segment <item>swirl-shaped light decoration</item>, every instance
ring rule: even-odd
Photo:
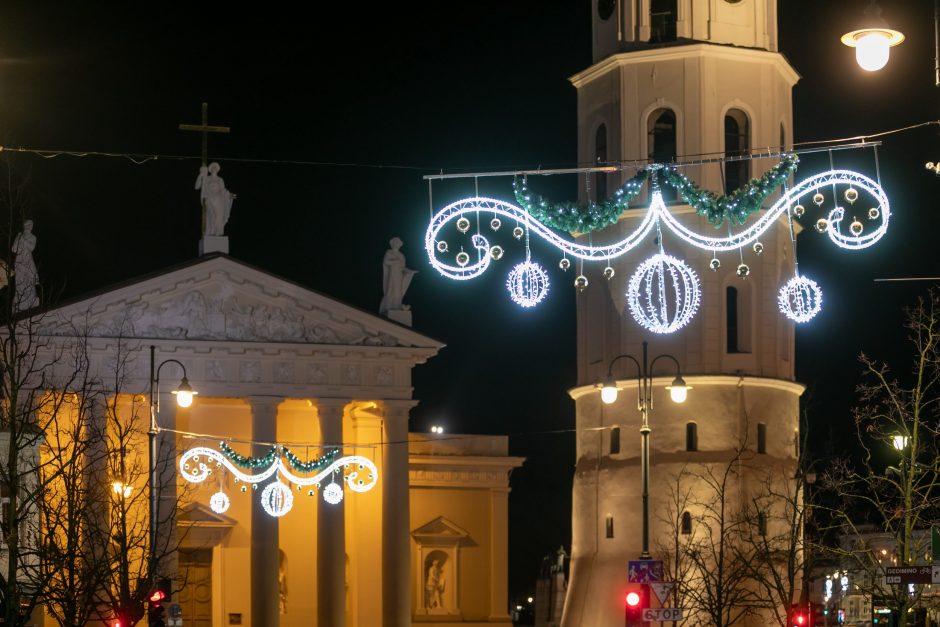
[[[344,473],[345,487],[355,492],[365,492],[370,490],[377,484],[378,472],[376,466],[370,459],[360,456],[347,456],[338,458],[312,477],[302,477],[294,474],[279,454],[269,466],[256,474],[245,473],[231,462],[223,453],[208,447],[195,447],[184,452],[180,458],[179,466],[181,477],[192,483],[203,483],[211,474],[210,462],[215,462],[215,467],[223,467],[234,475],[236,479],[245,483],[256,485],[276,476],[276,481],[262,490],[262,503],[271,516],[280,516],[289,511],[293,498],[288,488],[286,497],[281,489],[272,486],[280,485],[287,488],[280,478],[298,486],[314,486],[319,488],[321,483],[339,473]],[[332,482],[336,489],[342,492],[344,488]],[[324,500],[333,503],[324,492]],[[275,505],[268,509],[271,502]]]
[[[794,276],[778,292],[778,302],[780,310],[786,317],[798,323],[808,322],[821,311],[822,301],[822,292],[817,283],[811,279],[803,276]]]
[[[712,252],[732,251],[754,243],[807,194],[813,194],[823,189],[842,185],[865,191],[872,196],[881,222],[869,232],[857,235],[841,232],[841,213],[834,209],[829,216],[838,218],[826,232],[833,243],[846,249],[861,249],[872,245],[883,237],[888,227],[890,215],[890,203],[884,191],[878,183],[862,174],[847,170],[829,170],[804,180],[784,194],[750,226],[724,237],[700,234],[680,223],[668,209],[658,191],[653,191],[651,205],[638,226],[619,242],[601,246],[581,245],[562,237],[515,205],[497,199],[482,197],[467,198],[447,205],[432,218],[426,231],[425,246],[431,265],[444,276],[458,280],[474,278],[485,272],[492,260],[487,239],[478,235],[474,237],[473,244],[480,252],[478,261],[461,266],[438,260],[436,244],[445,225],[464,216],[482,211],[527,224],[530,232],[543,239],[566,255],[588,261],[613,259],[624,255],[642,242],[657,223],[693,247]]]
[[[671,333],[688,324],[698,309],[701,296],[700,284],[696,273],[681,260],[663,253],[659,253],[643,262],[632,275],[628,283],[627,300],[631,314],[638,324],[655,333],[662,334]]]
[[[543,300],[548,293],[549,283],[548,273],[539,265],[530,261],[526,261],[516,265],[508,276],[506,285],[512,301],[525,308],[533,307]]]

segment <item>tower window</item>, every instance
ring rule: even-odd
[[[683,512],[681,519],[681,534],[687,535],[692,533],[692,518],[690,513],[686,511],[687,512]]]
[[[742,280],[740,287],[728,286],[726,290],[726,353],[749,353],[751,344],[751,312],[750,301],[751,295],[750,286]]]
[[[677,0],[651,0],[650,5],[650,22],[651,28],[650,41],[655,42],[660,42],[675,41],[677,37]]]
[[[693,422],[689,422],[686,426],[686,451],[694,452],[698,450],[697,433],[697,424]]]
[[[614,523],[612,515],[608,514],[606,517],[605,525],[606,529],[606,538],[614,538]]]
[[[738,347],[738,293],[736,287],[730,286],[726,288],[726,313],[727,353],[735,353],[739,352]]]
[[[595,144],[595,165],[600,166],[606,164],[608,159],[607,148],[607,133],[605,124],[601,124],[596,131]],[[594,172],[595,194],[595,199],[598,203],[604,201],[607,197],[607,172]]]
[[[759,512],[757,521],[758,531],[759,535],[763,536],[767,536],[767,525],[766,514],[763,512]]]
[[[659,109],[652,112],[648,121],[648,156],[651,161],[657,163],[670,163],[675,161],[677,153],[677,122],[676,115],[671,109]],[[670,186],[665,186],[661,189],[663,200],[672,201],[676,199],[676,191]]]
[[[612,427],[610,434],[610,444],[609,449],[610,455],[619,454],[620,452],[620,427]]]
[[[747,116],[742,110],[732,109],[727,112],[724,120],[725,140],[725,158],[740,156],[747,154],[750,148],[749,125]],[[750,172],[750,160],[741,160],[737,161],[725,161],[725,192],[730,193],[744,185],[748,180]]]
[[[757,428],[757,454],[766,454],[766,423],[758,423]]]

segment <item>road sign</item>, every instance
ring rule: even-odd
[[[660,560],[630,560],[628,563],[628,581],[631,583],[642,583],[659,582],[663,580],[663,562]]]
[[[172,618],[182,618],[182,607],[178,604],[174,603],[169,606],[169,616]]]
[[[885,567],[885,579],[887,584],[930,584],[932,581],[932,566],[905,566],[903,567]]]
[[[643,611],[643,620],[647,622],[673,621],[682,620],[683,616],[683,608],[648,608]]]
[[[665,604],[668,597],[675,585],[675,582],[650,582],[650,587],[661,604]]]

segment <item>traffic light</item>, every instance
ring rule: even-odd
[[[643,623],[643,610],[650,607],[650,602],[649,586],[645,584],[631,583],[627,585],[624,598],[625,606],[625,625],[628,627],[641,627]]]
[[[815,627],[816,623],[814,611],[811,605],[795,604],[791,606],[789,623],[790,627]]]
[[[148,623],[149,627],[165,627],[165,609],[162,604],[171,600],[171,581],[167,578],[160,578],[152,589],[148,599]]]

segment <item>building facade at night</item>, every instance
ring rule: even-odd
[[[608,281],[599,267],[585,268],[591,287],[578,295],[578,386],[569,392],[576,403],[577,447],[573,497],[571,569],[563,620],[565,627],[623,625],[629,560],[638,560],[642,550],[641,467],[636,367],[624,358],[612,366],[621,391],[615,404],[603,405],[596,384],[605,378],[612,360],[623,353],[641,358],[643,340],[649,340],[650,359],[662,354],[674,355],[691,390],[685,404],[673,404],[664,389],[677,374],[671,359],[658,360],[652,374],[649,522],[651,558],[664,561],[664,580],[685,582],[687,590],[706,585],[702,572],[722,522],[730,524],[732,510],[740,538],[746,506],[752,503],[755,533],[771,537],[788,529],[779,503],[761,498],[772,488],[791,492],[798,456],[798,401],[804,387],[794,382],[794,324],[778,313],[777,290],[793,273],[793,244],[785,223],[762,239],[762,252],[748,249],[720,256],[718,269],[711,268],[713,256],[663,232],[661,250],[684,260],[701,278],[701,309],[686,327],[666,336],[645,332],[630,316],[625,297],[630,276],[644,259],[660,250],[653,242],[611,262],[616,274]],[[578,97],[578,161],[583,164],[667,162],[697,156],[717,159],[680,170],[703,188],[721,193],[736,189],[779,162],[777,158],[723,162],[722,157],[792,145],[792,90],[799,77],[777,49],[776,0],[671,0],[599,0],[593,3],[593,65],[571,78]],[[637,228],[650,199],[643,193],[616,224],[591,235],[594,246],[619,240]],[[628,168],[619,174],[593,173],[582,187],[582,201],[604,199],[632,175]],[[668,196],[664,196],[670,211],[683,223],[703,233],[714,228],[692,208]],[[686,620],[711,622],[692,594],[664,600],[662,607],[684,607]],[[756,586],[741,585],[740,594],[757,593]],[[745,279],[736,271],[743,262],[750,268]],[[758,612],[745,624],[765,623]]]

